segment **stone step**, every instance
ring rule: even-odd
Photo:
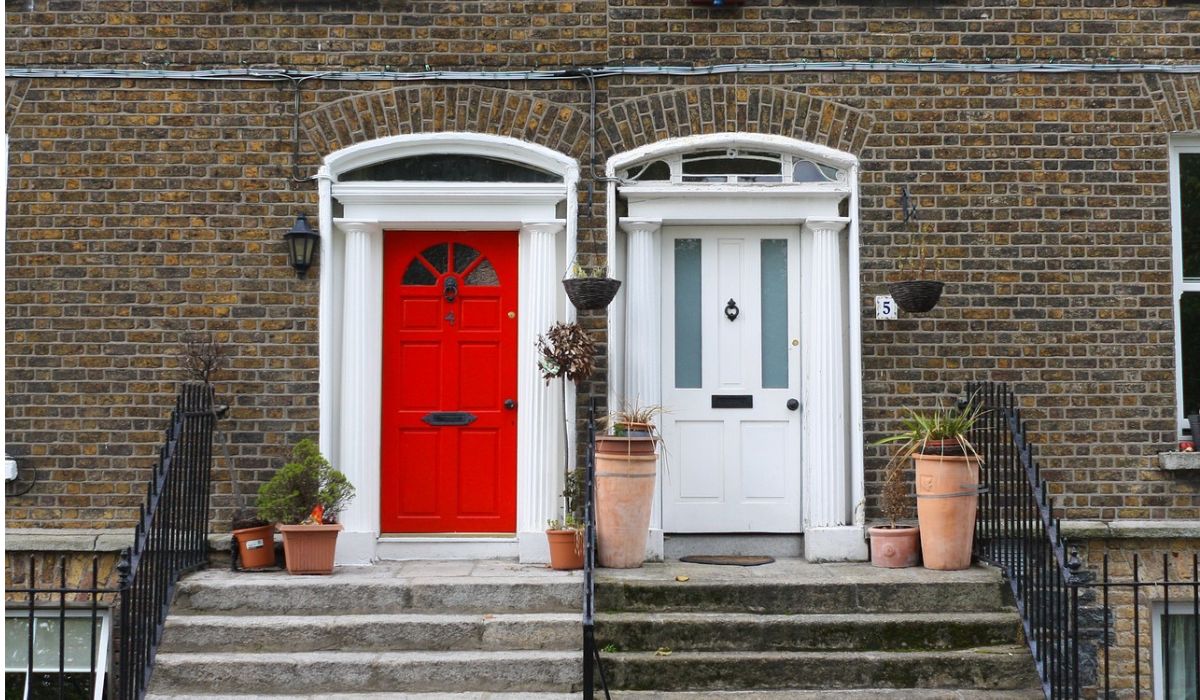
[[[380,693],[337,693],[293,695],[185,694],[171,695],[151,694],[145,695],[145,700],[280,700],[287,698],[294,700],[579,700],[579,693],[552,693],[530,692],[511,693],[499,692],[464,692],[404,693],[382,692]]]
[[[292,576],[277,573],[229,575],[225,572],[204,572],[180,581],[172,610],[172,614],[296,615],[378,614],[427,611],[458,613],[559,612],[578,612],[582,606],[582,585],[579,577],[548,577],[541,579],[510,577],[459,577],[411,579],[364,576]]]
[[[667,654],[652,652],[606,652],[602,656],[609,685],[619,689],[664,691],[739,689],[743,690],[802,689],[825,690],[869,688],[975,690],[1026,690],[1040,687],[1027,647],[1013,645],[949,651],[879,652],[671,652]]]
[[[578,692],[582,683],[582,654],[572,651],[475,651],[427,652],[350,652],[170,653],[159,653],[149,688],[152,695],[169,696],[228,693],[233,688],[244,694],[269,694],[295,697],[312,696],[329,697],[332,693],[435,692],[451,689],[461,692]]]
[[[788,581],[779,579],[732,581],[674,581],[605,579],[597,583],[597,610],[677,612],[694,611],[793,614],[901,612],[995,612],[1012,610],[1007,588],[997,575],[983,580],[977,578],[922,578],[900,583],[885,579],[849,581]]]
[[[943,689],[925,690],[920,689],[878,690],[801,690],[741,691],[685,691],[669,692],[647,691],[612,691],[611,697],[618,700],[706,700],[710,699],[729,700],[1044,700],[1044,693],[1040,688],[1016,690],[947,690]]]
[[[987,613],[903,613],[798,615],[690,612],[686,613],[605,613],[597,615],[596,636],[600,647],[611,644],[621,651],[654,650],[664,647],[677,651],[913,650],[959,649],[1021,642],[1020,620],[1011,612]]]
[[[335,651],[392,651],[582,649],[581,613],[571,613],[427,614],[284,616],[204,615],[171,615],[165,629],[161,652],[241,652],[264,651],[276,652]]]

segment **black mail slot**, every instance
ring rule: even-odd
[[[476,415],[466,412],[431,412],[422,417],[423,421],[432,426],[461,426],[468,425],[477,419]]]
[[[711,408],[744,409],[749,409],[753,408],[753,395],[711,395]]]

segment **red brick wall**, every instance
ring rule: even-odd
[[[1167,161],[1168,133],[1200,130],[1200,82],[1194,74],[971,74],[874,71],[675,77],[613,77],[597,82],[597,164],[619,151],[673,136],[734,130],[782,134],[852,152],[862,158],[861,193],[864,417],[870,441],[908,405],[934,405],[972,379],[1009,379],[1022,397],[1059,505],[1078,518],[1200,517],[1200,482],[1161,475],[1152,456],[1175,441]],[[79,527],[127,524],[138,503],[179,379],[180,338],[211,331],[231,346],[233,364],[217,381],[220,398],[233,406],[226,426],[231,455],[248,492],[317,422],[317,275],[296,279],[280,239],[298,213],[316,214],[315,185],[291,182],[292,89],[289,82],[9,78],[6,120],[10,135],[6,336],[8,450],[37,468],[41,480],[26,497],[5,499],[10,524]],[[165,1],[148,14],[138,3],[34,0],[7,4],[8,65],[191,69],[250,66],[338,69],[490,68],[776,60],[1200,60],[1200,3],[1154,2],[915,3],[751,1],[741,9],[716,12],[677,0],[592,2],[377,2]],[[343,82],[313,79],[302,86],[300,173],[307,177],[330,150],[393,133],[462,130],[514,135],[589,162],[585,82]],[[947,293],[935,312],[894,322],[874,322],[872,300],[909,260],[923,230]],[[581,208],[584,252],[603,251],[604,184],[596,182],[594,209]],[[233,503],[219,435],[216,512],[221,526]],[[902,223],[897,199],[904,184],[918,197],[918,222]],[[868,447],[868,490],[874,505],[882,450]],[[603,316],[583,320],[602,335]]]

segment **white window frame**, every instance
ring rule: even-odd
[[[1172,229],[1172,302],[1175,339],[1175,371],[1177,423],[1177,429],[1180,434],[1187,425],[1186,408],[1183,404],[1183,378],[1181,322],[1181,311],[1180,304],[1182,296],[1185,292],[1200,293],[1200,278],[1183,278],[1183,235],[1181,207],[1176,204],[1180,202],[1181,192],[1180,155],[1186,153],[1200,154],[1200,135],[1176,136],[1171,139],[1169,152],[1170,192],[1170,206]]]
[[[96,641],[96,679],[93,696],[94,700],[102,700],[106,686],[110,654],[112,618],[110,609],[67,609],[64,614],[55,608],[39,608],[34,611],[34,618],[48,618],[57,619],[61,616],[69,619],[84,618],[91,618],[94,614],[101,622],[99,635]],[[28,698],[30,678],[28,663],[17,668],[8,668],[6,663],[5,673],[26,673],[25,689],[22,698]],[[10,619],[29,619],[28,611],[5,609],[5,624]],[[57,673],[57,668],[46,670],[39,670],[35,667],[35,673]],[[63,670],[68,673],[85,673],[89,670]]]
[[[1161,602],[1155,602],[1152,608],[1151,640],[1152,648],[1153,698],[1165,698],[1165,651],[1162,641],[1163,619],[1168,611],[1168,606]],[[1195,616],[1195,609],[1192,601],[1181,601],[1169,603],[1169,614],[1176,616]],[[1196,621],[1200,625],[1200,618]]]

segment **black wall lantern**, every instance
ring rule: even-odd
[[[304,277],[311,264],[319,242],[319,234],[310,227],[305,215],[300,214],[291,229],[284,235],[288,246],[290,264],[297,272],[299,277]]]

